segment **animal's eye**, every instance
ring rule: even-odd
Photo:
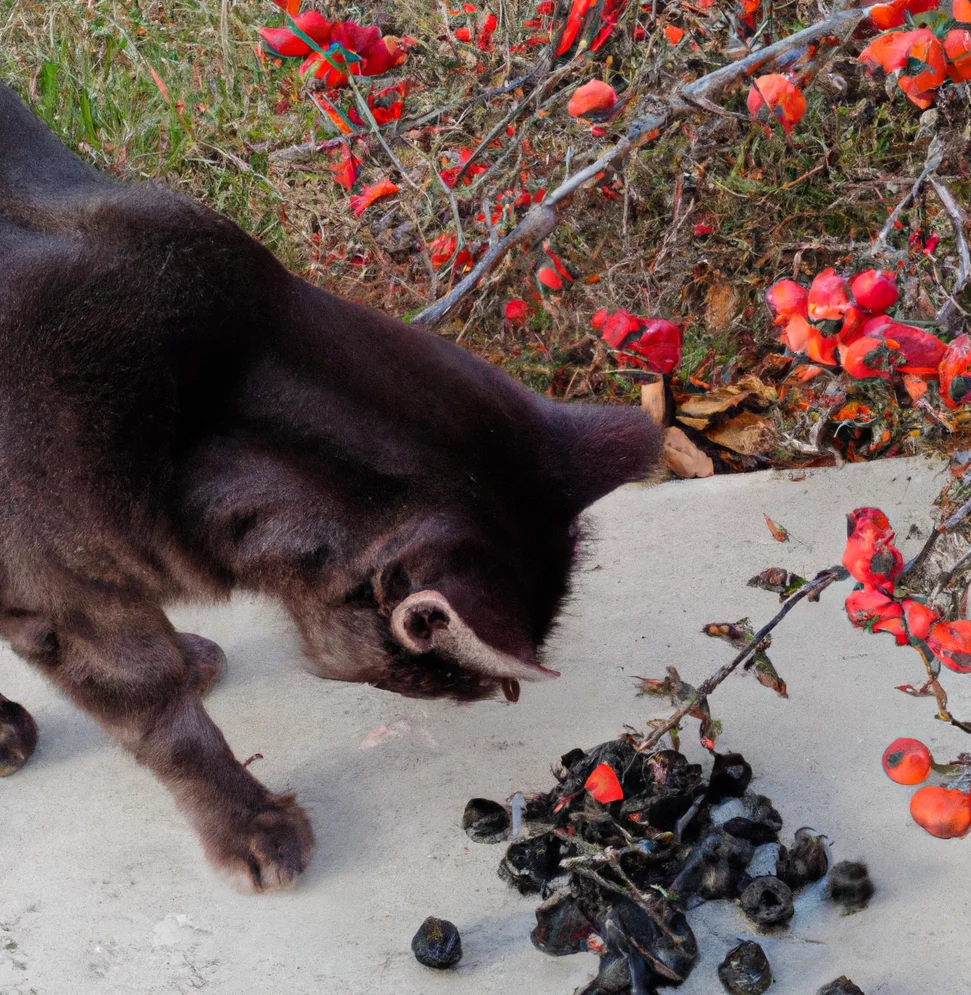
[[[351,590],[345,595],[344,604],[371,605],[375,604],[375,600],[373,588],[369,579]]]
[[[393,605],[402,600],[411,592],[411,580],[405,568],[400,564],[391,564],[382,574],[379,587],[383,604]]]

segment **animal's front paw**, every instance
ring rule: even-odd
[[[38,735],[37,727],[28,711],[20,705],[0,695],[0,777],[5,777],[18,771],[32,755],[37,745]]]
[[[189,668],[189,679],[194,687],[200,694],[204,694],[223,672],[226,664],[226,656],[220,646],[211,640],[194,634],[178,633],[177,638],[185,660]]]
[[[314,849],[314,837],[308,817],[292,796],[270,795],[266,807],[239,824],[235,822],[216,834],[204,832],[207,854],[212,863],[242,889],[258,892],[291,888],[308,865]]]

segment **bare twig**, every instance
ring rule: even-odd
[[[438,118],[457,111],[463,112],[478,104],[513,91],[529,82],[532,78],[543,71],[549,64],[548,52],[544,51],[537,63],[524,75],[510,82],[453,103],[439,107],[418,117],[401,120],[395,123],[393,131],[397,136],[411,129],[421,127]]]
[[[923,662],[929,679],[921,691],[929,691],[934,695],[938,710],[937,718],[967,733],[971,733],[971,725],[956,719],[948,708],[948,700],[947,695],[939,681],[935,670],[939,671],[939,665],[936,667],[922,646],[916,646]]]
[[[654,748],[665,734],[678,727],[683,719],[693,710],[702,705],[710,694],[735,670],[752,658],[763,645],[765,638],[799,602],[806,598],[816,600],[821,592],[847,574],[840,566],[834,566],[821,571],[788,598],[771,621],[761,628],[735,657],[716,671],[697,687],[695,695],[675,710],[670,717],[660,724],[636,747],[640,752]]]
[[[906,584],[909,579],[919,572],[933,550],[941,536],[954,529],[965,520],[971,511],[971,497],[943,522],[935,526],[917,555],[909,562],[897,582]],[[970,482],[966,477],[962,484]]]
[[[394,166],[409,185],[428,200],[428,194],[410,176],[406,169],[399,161],[382,134],[379,126],[365,98],[357,84],[353,74],[349,72],[347,79],[360,113],[383,148]]]
[[[558,223],[558,212],[578,190],[608,168],[619,163],[631,152],[654,140],[671,123],[699,109],[697,101],[706,100],[729,85],[750,75],[789,51],[815,39],[839,31],[848,32],[868,14],[869,7],[836,12],[824,20],[715,71],[679,89],[669,98],[650,102],[647,110],[635,119],[624,136],[593,163],[566,179],[538,205],[534,205],[519,224],[504,238],[485,253],[468,275],[443,298],[413,317],[413,323],[434,325],[443,320],[452,308],[469,293],[512,247],[529,239],[549,235]]]
[[[303,143],[290,146],[270,152],[268,158],[271,162],[286,161],[317,152],[331,151],[340,147],[348,142],[353,136],[343,135],[337,138]],[[260,152],[266,150],[258,146],[252,146],[254,152]]]
[[[539,94],[534,90],[526,97],[513,106],[507,114],[491,129],[472,152],[469,158],[461,167],[456,177],[455,184],[459,183],[486,148],[501,134],[505,131],[508,125],[524,112],[532,101],[541,97],[543,92],[560,79],[572,68],[572,64],[568,63],[548,78],[541,81],[538,85]]]
[[[456,63],[461,63],[461,55],[455,38],[450,26],[447,8],[444,0],[439,0],[438,7],[440,13],[445,34],[449,45],[452,50]]]
[[[939,167],[943,159],[943,143],[936,135],[929,145],[924,167],[921,173],[914,182],[911,189],[892,211],[885,224],[871,247],[871,255],[879,255],[887,246],[887,240],[899,216],[920,194],[926,182]]]
[[[934,176],[929,176],[928,179],[949,217],[958,253],[958,272],[949,296],[937,313],[936,320],[946,327],[953,312],[960,309],[955,300],[971,278],[971,255],[965,235],[965,218],[950,189]]]

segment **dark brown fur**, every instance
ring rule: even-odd
[[[504,374],[439,337],[314,288],[285,271],[267,251],[230,222],[163,189],[110,182],[65,149],[10,90],[0,85],[0,633],[166,783],[195,826],[212,863],[257,890],[291,884],[310,858],[313,834],[294,798],[272,795],[238,763],[202,706],[201,694],[223,664],[218,646],[174,631],[162,607],[177,600],[224,597],[239,587],[281,598],[302,633],[310,663],[322,675],[415,695],[473,700],[497,693],[518,696],[518,680],[545,676],[535,659],[567,588],[581,510],[617,485],[642,477],[659,453],[658,429],[639,412],[558,405],[532,395]]]

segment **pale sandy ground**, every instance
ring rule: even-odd
[[[463,805],[474,794],[503,799],[516,790],[550,786],[549,764],[571,747],[593,745],[660,712],[660,707],[633,695],[632,675],[661,674],[669,661],[694,681],[728,657],[728,647],[698,632],[707,620],[768,619],[777,607],[773,596],[747,588],[744,581],[768,565],[782,565],[805,573],[839,560],[844,540],[844,512],[874,502],[888,512],[902,537],[914,524],[925,534],[939,477],[923,463],[901,460],[809,474],[803,482],[776,472],[620,491],[594,509],[598,536],[551,654],[561,680],[525,690],[518,706],[492,703],[465,708],[410,702],[366,687],[330,685],[303,674],[286,620],[274,609],[244,597],[223,608],[174,612],[178,626],[219,640],[232,666],[208,703],[238,756],[264,753],[254,770],[274,790],[297,790],[317,829],[318,849],[312,867],[295,892],[258,897],[237,895],[212,875],[165,791],[7,651],[0,652],[0,689],[29,707],[41,727],[42,745],[28,768],[0,784],[0,994],[5,995],[133,995],[202,991],[216,995],[486,995],[570,995],[596,966],[592,955],[553,959],[534,951],[528,939],[535,902],[512,893],[495,875],[502,848],[472,844],[458,827]],[[851,628],[842,613],[843,584],[817,605],[799,606],[778,632],[772,654],[792,694],[783,702],[746,675],[730,679],[713,701],[724,726],[722,746],[743,751],[757,768],[756,788],[772,797],[786,819],[785,834],[807,823],[830,834],[836,858],[866,858],[880,891],[868,911],[845,919],[803,897],[789,935],[764,943],[776,970],[778,995],[812,995],[820,984],[846,972],[869,994],[971,993],[969,936],[971,840],[938,842],[910,823],[907,789],[891,784],[880,771],[880,753],[896,735],[919,735],[944,757],[969,746],[966,736],[933,721],[931,704],[895,692],[892,686],[921,678],[916,654]],[[751,935],[738,909],[722,903],[691,913],[704,956],[682,993],[718,992],[713,968],[736,937]],[[462,931],[465,956],[456,972],[434,973],[414,962],[408,942],[429,913],[452,919]],[[948,680],[956,711],[971,716],[971,677]],[[763,511],[790,529],[794,541],[780,546],[767,534]],[[378,726],[395,724],[398,734],[366,750],[360,744]],[[701,759],[692,734],[688,752]],[[912,554],[920,539],[903,542]]]

